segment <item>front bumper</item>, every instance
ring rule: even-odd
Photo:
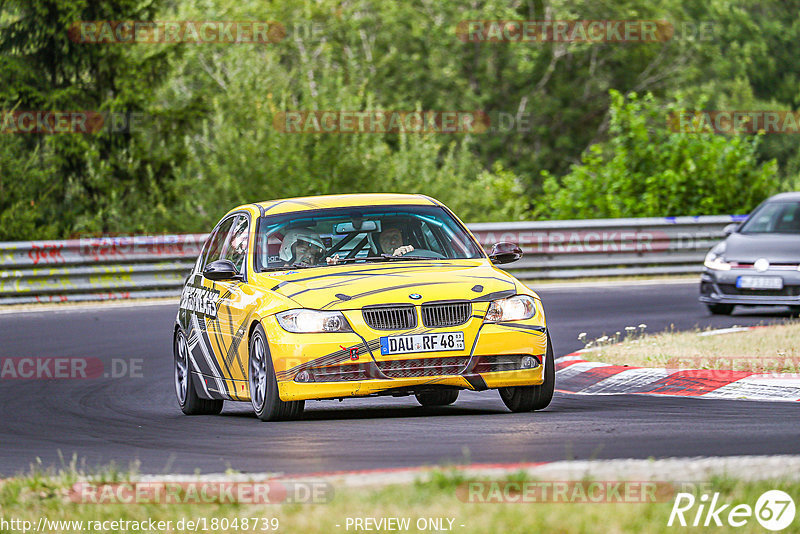
[[[791,270],[769,269],[763,272],[758,272],[753,269],[732,269],[728,271],[717,271],[706,268],[701,275],[700,292],[699,302],[710,304],[722,304],[760,306],[800,306],[800,272]],[[783,288],[779,290],[741,289],[736,287],[737,279],[741,276],[780,276],[783,280]]]
[[[478,391],[502,387],[538,385],[543,383],[543,365],[536,368],[528,370],[494,372],[468,376],[460,375],[444,375],[413,378],[383,379],[374,379],[358,381],[309,383],[300,383],[293,381],[279,381],[280,398],[285,401],[295,400],[328,399],[399,393],[404,394],[441,387],[453,387]]]
[[[344,313],[356,332],[337,334],[293,334],[282,330],[273,316],[264,319],[263,324],[267,332],[281,400],[329,399],[377,395],[408,394],[429,389],[448,387],[481,390],[503,387],[539,385],[543,383],[547,341],[543,310],[530,320],[500,324],[483,324],[484,310],[477,310],[471,321],[461,327],[428,329],[433,332],[464,331],[465,347],[463,351],[451,351],[382,355],[380,349],[380,337],[386,335],[404,335],[410,332],[376,332],[361,322],[359,312]],[[527,356],[532,356],[536,365],[531,368],[516,368],[512,362],[521,362]]]

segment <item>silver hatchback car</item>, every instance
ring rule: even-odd
[[[699,300],[706,304],[712,314],[730,314],[736,305],[753,306],[789,306],[793,313],[800,313],[800,191],[775,195],[762,203],[740,224],[734,223],[725,228],[726,239],[712,248],[706,256],[701,280]]]

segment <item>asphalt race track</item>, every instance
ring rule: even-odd
[[[547,411],[519,415],[507,412],[496,392],[464,392],[455,406],[431,409],[420,408],[413,398],[307,402],[303,421],[262,424],[252,415],[249,404],[228,403],[220,416],[185,417],[180,413],[173,390],[171,332],[177,306],[155,305],[124,308],[98,308],[0,315],[0,357],[96,357],[107,363],[112,359],[142,360],[141,377],[76,380],[0,380],[0,476],[26,471],[39,458],[43,466],[59,466],[75,457],[87,467],[113,463],[124,468],[136,461],[144,473],[210,473],[226,471],[298,473],[427,465],[446,462],[510,463],[579,459],[800,453],[799,404],[648,396],[584,396],[557,394]],[[674,325],[676,329],[711,326],[749,325],[786,320],[788,314],[765,309],[737,313],[730,317],[712,317],[696,299],[697,283],[541,289],[557,357],[582,347],[576,335],[586,331],[590,339],[645,322],[650,333]]]

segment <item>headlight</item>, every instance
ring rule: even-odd
[[[505,299],[492,301],[487,312],[485,319],[486,322],[494,322],[523,320],[532,318],[536,313],[536,308],[535,301],[532,297],[525,295],[518,295]]]
[[[724,242],[712,248],[706,256],[704,263],[705,267],[712,270],[722,270],[726,271],[731,269],[731,264],[725,261],[724,262],[723,254],[726,248]]]
[[[352,332],[351,328],[344,316],[341,312],[325,312],[307,309],[285,311],[277,314],[276,316],[281,327],[286,330],[293,333],[348,332]]]

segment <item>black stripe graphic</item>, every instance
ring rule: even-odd
[[[487,302],[507,298],[516,295],[516,290],[509,289],[490,293],[472,299],[472,302]]]
[[[499,326],[508,327],[508,328],[532,331],[539,333],[543,333],[547,330],[545,326],[532,325],[528,325],[516,323],[506,322],[494,323]]]
[[[225,358],[226,365],[232,365],[235,358],[242,376],[247,377],[244,366],[239,353],[239,347],[246,334],[248,326],[252,317],[253,311],[251,310],[235,332],[234,333],[233,326],[232,315],[230,320],[232,341],[230,346],[227,351]],[[239,400],[239,396],[235,389],[235,383],[234,385],[234,395]],[[233,380],[232,374],[230,377]]]
[[[286,294],[287,297],[292,298],[304,293],[312,291],[325,290],[339,287],[350,284],[357,281],[371,278],[375,275],[365,275],[363,276],[351,277],[329,284],[312,288],[307,288],[291,294]],[[404,274],[388,274],[382,276],[389,276],[405,278],[408,276]]]
[[[406,284],[377,289],[353,295],[351,300],[374,295],[399,289],[412,288],[435,285],[446,285],[456,283],[454,282],[417,282],[419,283]],[[338,298],[337,300],[330,302],[322,307],[323,310],[339,302]]]
[[[273,208],[278,206],[284,204],[288,203],[295,204],[311,208],[317,207],[317,205],[315,204],[297,200],[280,200],[282,201],[277,201],[272,204],[263,210],[263,214],[265,214]]]
[[[415,272],[426,272],[432,267],[437,267],[441,266],[459,268],[470,268],[475,266],[440,262],[429,262],[424,265],[413,265],[413,266],[397,264],[389,265],[381,265],[374,267],[328,273],[289,280],[284,280],[273,287],[272,292],[286,285],[297,282],[303,282],[322,278],[342,276],[349,276],[355,274],[380,273],[382,275],[389,275],[385,271],[396,271],[396,275],[404,275]],[[292,270],[288,267],[287,270]]]
[[[334,365],[350,359],[349,351],[338,350],[336,351],[301,364],[281,372],[277,373],[279,379],[292,379],[298,372],[314,367],[322,367],[330,365]],[[362,339],[362,343],[367,349],[374,362],[375,358],[372,352],[380,348],[380,338],[376,338],[368,342],[358,334]],[[399,335],[423,334],[431,332],[432,329],[420,327]]]
[[[209,347],[211,351],[212,360],[219,366],[220,376],[224,385],[225,382],[225,377],[233,378],[228,364],[228,362],[224,355],[216,353],[215,345],[210,343]],[[217,316],[214,320],[216,323],[216,328],[214,328],[214,338],[217,342],[216,346],[222,348],[220,349],[225,350],[225,346],[222,334],[222,327],[219,314],[220,310],[218,308],[217,312]],[[228,306],[226,306],[228,315],[228,321],[232,324],[232,315]],[[224,372],[219,364],[219,360],[221,360],[225,367]]]
[[[484,391],[488,389],[488,387],[484,379],[481,375],[477,374],[472,374],[470,375],[464,375],[465,380],[473,387],[475,391]]]

